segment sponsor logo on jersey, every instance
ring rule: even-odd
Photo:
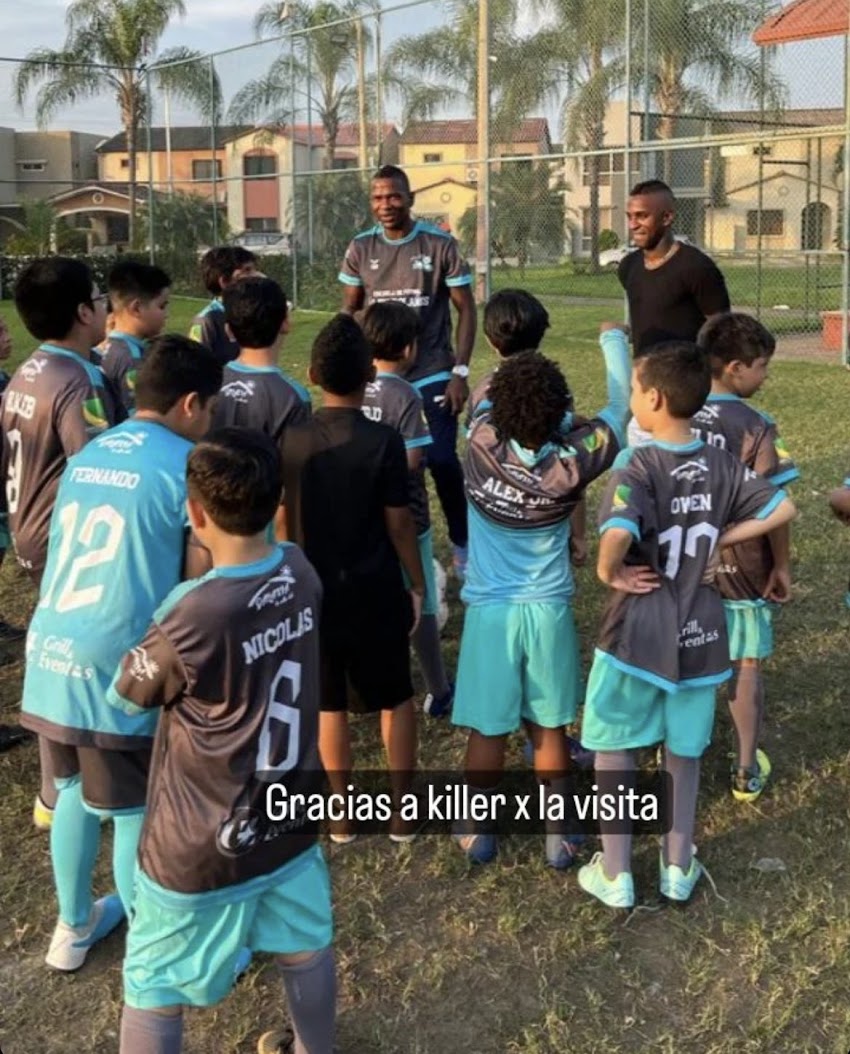
[[[149,433],[145,431],[136,432],[120,431],[118,432],[109,432],[95,441],[96,445],[118,454],[130,454],[135,450],[143,446]]]
[[[433,263],[431,255],[422,254],[411,257],[411,266],[413,270],[417,270],[425,272],[433,272]]]
[[[131,650],[132,662],[129,671],[130,675],[136,680],[140,682],[147,680],[153,680],[159,671],[159,665],[149,657],[147,651],[144,647],[139,646]]]
[[[707,403],[694,415],[694,420],[712,421],[720,418],[720,410],[717,406]]]
[[[285,564],[281,569],[278,574],[265,583],[251,598],[248,605],[251,609],[259,611],[269,606],[280,606],[290,601],[294,594],[293,587],[296,581],[295,576],[290,567]]]
[[[369,258],[369,269],[372,271],[378,271],[380,264],[380,260],[375,258]]]
[[[216,839],[219,850],[226,856],[239,856],[251,850],[262,837],[263,821],[260,813],[253,809],[243,806],[235,809],[232,815],[221,824],[217,832]]]
[[[629,503],[631,492],[631,487],[624,484],[619,484],[615,489],[612,504],[613,509],[623,509],[627,507]]]
[[[689,461],[682,465],[678,466],[670,472],[670,476],[678,481],[692,481],[704,479],[709,473],[708,465],[704,458],[700,458],[695,460]]]
[[[24,380],[30,383],[35,382],[47,366],[47,360],[42,358],[32,358],[23,364],[20,370],[20,374]]]
[[[255,395],[255,382],[248,380],[239,380],[228,383],[221,388],[220,394],[240,404],[246,404]]]
[[[26,393],[11,390],[6,394],[5,401],[5,411],[12,414],[16,414],[27,420],[33,419],[36,409],[36,400],[34,396]]]
[[[86,423],[91,429],[104,429],[108,427],[109,423],[103,402],[99,396],[94,396],[83,402],[83,416]]]

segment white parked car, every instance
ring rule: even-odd
[[[599,263],[601,267],[616,267],[626,255],[635,250],[635,247],[631,245],[625,245],[615,248],[605,250],[599,254]],[[684,243],[691,244],[690,240],[687,236],[681,235],[674,235],[675,240]]]
[[[242,246],[248,249],[256,255],[291,255],[291,239],[288,233],[276,231],[246,231],[230,239],[230,244]]]

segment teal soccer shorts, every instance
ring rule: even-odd
[[[773,610],[770,604],[757,601],[723,601],[729,640],[730,660],[752,659],[761,660],[772,656],[774,648],[773,627]]]

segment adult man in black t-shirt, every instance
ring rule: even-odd
[[[693,341],[705,320],[712,315],[730,310],[730,302],[723,275],[711,259],[697,248],[674,237],[672,227],[675,214],[675,200],[669,187],[659,179],[638,183],[631,191],[626,210],[631,238],[637,249],[623,258],[618,269],[618,276],[628,299],[633,347],[637,353],[663,341],[678,339]]]

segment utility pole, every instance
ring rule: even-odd
[[[490,171],[489,166],[490,144],[490,89],[489,85],[490,45],[490,23],[489,0],[479,0],[478,23],[477,134],[478,165],[477,198],[476,279],[476,302],[483,304],[489,296],[490,260]]]

